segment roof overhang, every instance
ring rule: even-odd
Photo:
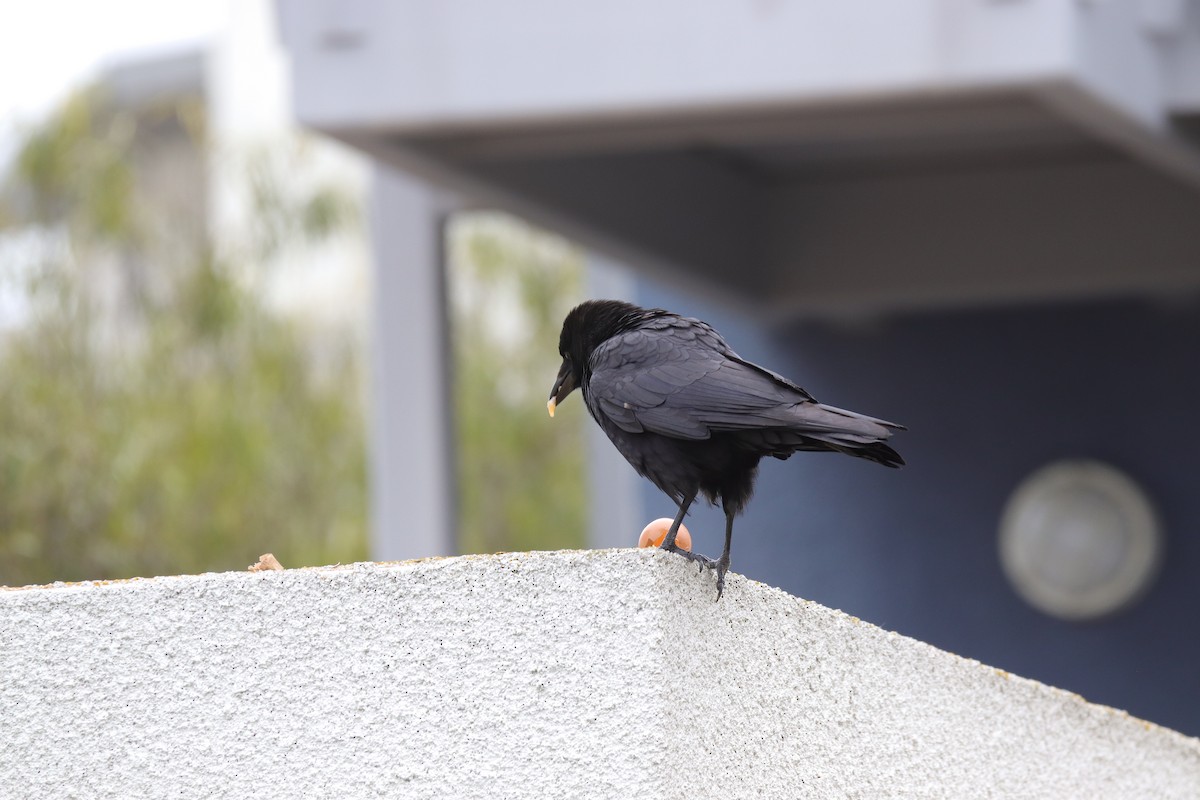
[[[1200,158],[1188,132],[1200,113],[1200,17],[1194,4],[1049,0],[823,2],[751,0],[708,6],[702,15],[689,2],[513,5],[482,2],[334,3],[280,2],[285,42],[292,55],[296,108],[301,121],[480,202],[512,210],[668,280],[679,280],[775,314],[851,313],[972,303],[1144,293],[1169,295],[1200,288]]]

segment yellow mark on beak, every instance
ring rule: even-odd
[[[549,415],[552,419],[555,416],[556,402],[555,398],[550,398],[547,403],[547,407]]]

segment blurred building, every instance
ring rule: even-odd
[[[279,188],[301,196],[319,186],[334,189],[358,205],[365,205],[369,181],[369,162],[358,153],[330,138],[307,134],[297,126],[291,103],[291,89],[286,54],[279,39],[272,0],[229,3],[228,18],[213,40],[207,54],[206,81],[212,149],[210,167],[212,182],[208,197],[214,238],[219,242],[245,240],[244,229],[259,223],[246,175],[257,169],[273,172]],[[302,247],[289,248],[264,269],[267,296],[276,308],[316,325],[353,329],[365,340],[370,316],[363,313],[369,302],[370,262],[366,236],[352,225],[317,243],[304,242]]]
[[[76,121],[61,124],[60,138],[78,137],[100,143],[92,145],[101,153],[105,147],[118,148],[130,156],[119,163],[120,177],[108,180],[110,195],[92,197],[96,213],[118,232],[126,226],[125,208],[138,217],[138,246],[120,244],[97,252],[81,275],[89,299],[105,324],[101,328],[107,344],[119,344],[140,335],[136,310],[145,299],[159,299],[169,283],[161,268],[182,253],[200,252],[208,240],[210,219],[206,195],[209,180],[206,160],[201,143],[208,133],[202,111],[206,102],[203,53],[190,50],[113,64],[101,73],[86,96],[68,100],[68,108],[59,113]],[[31,227],[7,231],[8,241],[19,243],[3,252],[9,268],[19,272],[27,259],[31,266],[46,254],[56,254],[68,246],[54,227]],[[32,195],[18,188],[13,190],[13,201],[19,205],[32,204]],[[27,311],[23,301],[14,303],[13,325],[18,323]],[[85,118],[87,129],[80,129],[79,119]],[[20,242],[34,245],[22,250]],[[62,211],[49,209],[50,216]]]
[[[253,195],[256,174],[273,181],[269,188],[301,195],[315,185],[331,185],[355,200],[366,196],[366,161],[338,143],[301,134],[291,114],[284,56],[275,35],[274,18],[268,0],[231,4],[228,20],[209,44],[192,49],[131,56],[106,66],[95,79],[96,114],[104,121],[132,131],[130,174],[139,221],[151,235],[89,273],[94,296],[113,312],[105,315],[119,321],[123,299],[154,292],[165,280],[160,266],[208,249],[246,261],[257,259],[239,251],[254,239],[253,227],[262,225]],[[365,339],[369,261],[364,237],[352,230],[275,255],[273,263],[256,263],[257,272],[245,279],[258,281],[275,309],[315,325],[357,330]]]
[[[848,4],[747,0],[704,7],[688,3],[522,4],[279,0],[282,31],[292,59],[295,111],[303,123],[338,137],[378,160],[374,199],[378,294],[383,351],[404,342],[406,363],[378,362],[383,398],[421,423],[382,428],[380,484],[396,498],[378,509],[385,528],[400,530],[401,508],[421,522],[388,556],[450,552],[451,489],[445,466],[438,220],[458,202],[495,205],[559,230],[595,249],[597,294],[615,294],[706,318],[743,354],[794,378],[825,402],[906,423],[895,443],[910,463],[901,473],[841,457],[803,455],[763,465],[756,499],[735,529],[734,569],[944,648],[1064,687],[1193,734],[1200,733],[1200,642],[1182,622],[1200,603],[1200,493],[1196,492],[1200,394],[1200,155],[1194,134],[1200,113],[1200,4],[1186,1],[1113,3],[1072,0],[911,0]],[[597,544],[630,544],[640,522],[674,511],[602,442],[593,454]],[[706,551],[719,548],[720,516],[698,511],[691,526]]]

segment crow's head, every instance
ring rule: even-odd
[[[570,311],[564,320],[559,343],[559,352],[563,359],[557,378],[552,388],[547,406],[550,416],[554,416],[556,406],[574,390],[584,385],[588,360],[595,348],[611,337],[629,328],[646,314],[646,310],[625,302],[613,300],[590,300],[579,305]]]

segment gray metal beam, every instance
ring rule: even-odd
[[[374,311],[371,461],[371,493],[372,559],[393,560],[453,554],[455,524],[449,393],[447,324],[444,285],[444,219],[453,205],[452,199],[387,166],[375,166],[370,204],[375,286]]]

